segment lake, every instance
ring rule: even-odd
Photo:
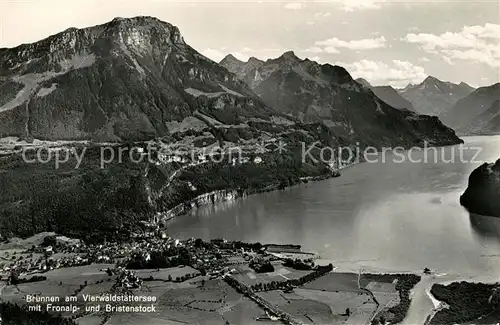
[[[168,225],[170,235],[181,238],[196,237],[207,239],[220,237],[248,242],[301,244],[305,250],[317,252],[324,258],[340,264],[345,263],[360,268],[373,268],[395,271],[420,271],[425,267],[442,272],[458,273],[475,275],[500,272],[500,218],[471,215],[459,204],[459,197],[467,186],[469,174],[483,162],[493,162],[500,157],[500,136],[484,136],[480,137],[465,137],[464,151],[460,146],[439,148],[437,153],[430,150],[425,154],[421,151],[412,152],[412,161],[427,159],[421,162],[394,160],[390,153],[385,162],[365,163],[343,170],[341,177],[318,182],[312,182],[281,191],[252,195],[242,199],[201,208],[188,215],[176,217]],[[453,153],[456,158],[454,163],[448,163]],[[482,150],[477,158],[472,161],[478,149]],[[463,150],[463,159],[459,159],[459,150]]]

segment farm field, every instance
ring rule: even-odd
[[[396,289],[395,277],[380,276],[380,282],[376,276],[370,276],[362,279],[357,273],[339,273],[331,272],[288,293],[278,290],[257,293],[258,296],[285,312],[298,321],[307,324],[345,324],[350,325],[369,324],[373,317],[381,311],[399,304],[400,300],[399,293]]]
[[[275,270],[274,272],[264,273],[257,273],[247,265],[239,265],[235,267],[238,273],[233,276],[239,281],[249,286],[259,283],[270,283],[274,281],[279,282],[294,279],[298,279],[312,272],[313,271],[308,271],[296,270],[283,266],[281,262],[273,262],[272,264]]]
[[[94,264],[87,266],[60,268],[38,274],[47,278],[43,281],[0,286],[3,300],[26,305],[26,294],[61,297],[58,305],[68,305],[63,297],[79,295],[78,301],[70,303],[79,307],[96,305],[84,301],[82,295],[98,295],[106,293],[131,294],[156,297],[156,310],[150,313],[136,313],[114,312],[108,315],[103,309],[99,311],[82,308],[76,316],[63,311],[62,316],[75,316],[78,325],[137,325],[222,324],[276,324],[277,320],[271,320],[264,309],[249,298],[256,295],[265,301],[267,306],[275,306],[277,315],[283,312],[302,324],[318,324],[349,325],[370,324],[373,318],[401,317],[407,311],[409,286],[416,280],[406,275],[387,275],[326,272],[319,272],[312,277],[320,276],[300,287],[289,287],[285,291],[279,290],[249,292],[244,288],[260,284],[299,279],[312,274],[314,270],[298,270],[284,266],[281,261],[273,261],[274,272],[256,273],[249,265],[248,256],[232,255],[226,252],[228,260],[224,260],[219,269],[204,276],[196,269],[186,266],[163,269],[143,269],[125,272],[119,267],[114,275],[108,275],[107,269],[115,269],[115,264]],[[0,266],[31,258],[39,258],[42,254],[20,254],[24,250],[41,241],[45,234],[25,240],[15,240],[0,247]],[[230,278],[223,279],[220,275],[229,273],[240,283],[231,282]],[[52,256],[57,259],[67,257],[66,253],[56,252]],[[241,288],[245,295],[236,291],[235,287]],[[41,303],[43,311],[48,303]],[[274,286],[263,286],[268,289]],[[27,277],[32,274],[23,274]]]
[[[336,292],[324,291],[305,289],[295,289],[295,294],[306,299],[318,301],[328,305],[334,315],[343,315],[348,307],[351,311],[366,303],[373,303],[372,297],[366,293],[348,292]]]
[[[221,280],[206,280],[203,285],[199,281],[191,282],[189,286],[173,288],[163,292],[158,301],[158,318],[186,324],[225,324],[226,320],[233,324],[257,324],[256,318],[265,315],[263,311],[253,302],[244,297],[223,281]],[[265,324],[265,322],[258,321],[258,324]],[[156,296],[155,289],[152,290]]]
[[[104,319],[104,317],[99,315],[89,315],[77,319],[77,320],[74,321],[79,325],[102,325],[102,323]]]
[[[106,272],[102,271],[113,265],[108,264],[93,264],[93,265],[69,268],[63,268],[49,271],[42,274],[48,279],[44,281],[18,284],[17,286],[9,285],[4,288],[2,294],[2,299],[12,302],[23,304],[25,303],[25,298],[27,294],[33,295],[54,296],[63,297],[74,295],[75,291],[80,289],[83,284],[88,283],[79,294],[93,294],[102,293],[108,291],[115,282],[115,276],[109,276]]]
[[[33,245],[38,246],[42,243],[44,238],[48,236],[53,236],[57,234],[50,232],[43,232],[35,235],[31,237],[25,239],[17,238],[12,238],[6,243],[0,243],[0,251],[15,250],[25,250],[32,247]]]
[[[139,324],[158,325],[185,325],[186,323],[164,318],[161,318],[157,315],[135,314],[126,314],[122,313],[120,314],[116,314],[111,317],[104,325],[135,325]],[[83,325],[88,325],[86,324],[80,324]]]
[[[282,306],[282,310],[288,313],[294,318],[299,320],[303,323],[308,324],[334,324],[339,320],[332,313],[329,307],[322,303],[317,301],[304,299],[298,300],[292,300],[286,305]]]
[[[354,273],[339,273],[331,272],[303,286],[304,289],[319,290],[334,292],[336,291],[359,292],[361,293],[366,292],[362,287],[361,290],[358,286],[358,275]]]
[[[199,285],[198,282],[202,282],[195,278],[180,283],[160,281],[148,281],[144,282],[141,288],[138,292],[138,294],[143,295],[155,296],[158,299],[167,291],[173,290],[181,288],[195,288]]]
[[[158,269],[152,269],[136,270],[136,275],[141,278],[144,279],[152,277],[156,280],[168,281],[169,276],[174,280],[189,274],[199,274],[200,272],[190,267],[186,266],[187,267],[177,267],[162,269],[156,270]]]
[[[284,293],[278,289],[273,291],[263,292],[258,293],[257,295],[278,308],[292,316],[295,319],[305,324],[339,324],[347,318],[339,314],[335,314],[327,303],[318,299],[310,299],[306,296],[300,296],[301,292],[297,290],[293,293]]]
[[[256,320],[257,318],[265,315],[262,309],[255,303],[247,298],[243,297],[232,306],[227,310],[223,312],[223,318],[231,324],[237,324],[260,325],[275,325],[278,323],[270,320]]]
[[[348,318],[344,325],[353,325],[368,324],[371,319],[375,314],[375,309],[377,308],[376,304],[372,301],[372,302],[364,304],[355,309]]]

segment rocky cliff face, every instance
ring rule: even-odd
[[[434,115],[439,116],[445,113],[459,100],[470,94],[474,89],[465,83],[455,84],[448,82],[444,82],[431,76],[424,80],[421,84],[415,85],[411,85],[399,91],[400,95],[411,103],[417,112],[421,114]]]
[[[408,146],[421,144],[424,140],[437,145],[460,143],[459,139],[455,136],[454,131],[446,127],[437,119],[426,117],[410,112],[396,109],[377,97],[372,91],[354,80],[344,68],[327,64],[322,65],[308,59],[302,60],[295,56],[294,52],[287,52],[278,58],[268,60],[252,71],[252,80],[248,82],[249,74],[241,77],[265,103],[283,113],[298,119],[306,123],[319,122],[324,124],[335,134],[352,143],[358,142],[368,145],[383,146],[404,145]],[[227,69],[233,69],[231,65],[226,65]]]
[[[472,172],[469,178],[468,188],[460,198],[460,203],[472,213],[484,215],[500,217],[500,159],[492,164],[485,163]]]
[[[197,112],[207,114],[226,124],[237,124],[251,117],[268,119],[272,112],[247,86],[227,70],[203,56],[185,43],[177,27],[150,17],[137,17],[129,19],[118,18],[106,24],[83,29],[69,29],[38,42],[0,51],[0,135],[47,139],[91,139],[121,141],[146,139],[168,134],[168,122],[181,121]]]
[[[456,129],[458,132],[466,134],[491,134],[498,133],[500,129],[499,103],[500,99],[500,82],[491,86],[479,88],[466,97],[459,101],[451,108],[447,114],[442,117],[446,124]]]
[[[186,214],[200,207],[222,202],[227,201],[232,201],[236,199],[246,195],[244,192],[240,193],[235,190],[220,190],[202,194],[188,201],[178,205],[171,209],[165,212],[159,212],[157,216],[164,221],[175,217],[181,215]]]

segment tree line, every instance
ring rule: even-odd
[[[332,271],[334,265],[330,264],[325,266],[316,266],[314,271],[301,277],[297,279],[291,279],[283,281],[274,281],[267,283],[260,283],[250,286],[250,290],[254,292],[264,291],[281,290],[287,290],[303,285],[316,279]]]

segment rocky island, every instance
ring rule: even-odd
[[[491,164],[485,163],[472,172],[469,178],[468,188],[460,198],[460,202],[469,212],[477,214],[500,217],[500,201],[497,199],[500,198],[500,159]]]

